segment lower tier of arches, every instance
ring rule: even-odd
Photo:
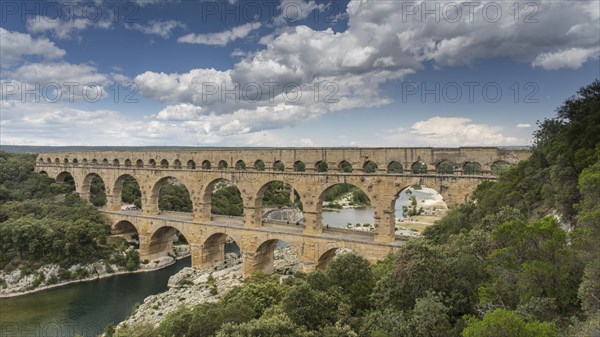
[[[179,233],[183,236],[190,247],[193,268],[210,268],[223,262],[225,258],[225,245],[228,240],[233,240],[239,247],[242,259],[244,277],[258,271],[269,273],[273,273],[274,251],[278,241],[282,241],[288,244],[296,253],[302,265],[303,271],[308,272],[325,267],[338,250],[351,250],[373,262],[383,259],[390,253],[398,249],[406,240],[399,239],[392,243],[379,243],[373,241],[372,234],[359,232],[353,233],[334,232],[317,235],[308,235],[301,229],[293,230],[288,227],[266,226],[259,228],[248,228],[238,223],[212,222],[203,224],[157,216],[134,215],[121,212],[105,212],[110,220],[113,233],[127,233],[138,238],[141,260],[149,260],[168,254],[171,250],[174,236]]]

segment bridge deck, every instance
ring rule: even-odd
[[[217,215],[212,217],[211,221],[199,223],[194,221],[191,213],[179,212],[162,212],[158,215],[146,215],[139,211],[128,210],[118,211],[109,211],[101,209],[102,214],[115,215],[119,217],[126,216],[130,216],[148,219],[164,221],[171,221],[202,226],[218,227],[236,229],[241,231],[246,230],[253,232],[261,232],[273,234],[284,234],[338,241],[346,241],[369,244],[374,242],[375,233],[341,228],[324,228],[322,233],[318,234],[308,234],[304,232],[304,226],[292,224],[283,224],[279,223],[263,222],[263,226],[256,228],[252,228],[244,227],[244,217],[240,216],[223,216]],[[397,235],[395,241],[386,245],[397,247],[401,246],[409,237]]]

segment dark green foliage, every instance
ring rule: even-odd
[[[366,194],[362,190],[355,186],[350,184],[337,184],[328,189],[325,193],[324,197],[324,201],[332,202],[339,198],[348,193],[352,193],[352,203],[355,205],[370,205],[370,200]]]
[[[406,216],[410,216],[408,217],[419,215],[423,213],[423,209],[421,206],[418,210],[417,207],[417,201],[415,196],[411,196],[410,199],[410,205],[408,206],[403,206],[403,214]]]
[[[491,170],[492,175],[498,176],[506,172],[510,169],[510,164],[505,161],[499,161],[492,164]]]
[[[224,303],[236,306],[242,306],[249,309],[249,315],[254,318],[259,318],[266,309],[280,302],[284,295],[284,287],[279,284],[279,279],[277,275],[271,275],[257,274],[247,281],[243,287],[235,288],[226,295],[223,299]]]
[[[285,165],[280,161],[276,161],[273,166],[273,170],[275,171],[279,171],[281,172],[285,171]]]
[[[337,287],[344,296],[355,312],[368,309],[371,306],[369,302],[369,297],[372,291],[375,282],[373,274],[368,262],[363,258],[355,254],[343,254],[331,262],[327,271],[330,287]]]
[[[253,337],[257,336],[266,337],[308,337],[303,331],[303,330],[299,328],[285,315],[278,315],[274,316],[269,316],[265,317],[245,323],[234,325],[236,324],[225,324],[222,329],[218,332],[217,337]]]
[[[394,162],[393,162],[389,165],[388,170],[389,173],[403,173],[403,167],[401,163],[396,161]]]
[[[597,162],[596,150],[600,141],[600,81],[596,80],[590,85],[579,90],[576,96],[569,98],[558,110],[557,118],[543,121],[539,126],[539,130],[535,132],[535,146],[534,165],[541,168],[547,168],[548,173],[545,180],[540,182],[543,186],[544,205],[557,208],[563,216],[570,218],[575,214],[574,206],[580,198],[577,188],[578,175],[587,167]]]
[[[363,166],[363,171],[366,173],[376,173],[378,168],[377,164],[375,162],[369,161]]]
[[[355,205],[370,205],[370,201],[366,193],[359,189],[355,187],[352,191],[352,203]]]
[[[11,154],[0,151],[0,204],[12,200],[22,200],[50,198],[59,194],[67,193],[73,191],[73,186],[68,183],[58,183],[53,179],[44,174],[34,174],[33,171],[35,160],[35,155],[27,154]],[[4,220],[0,217],[0,221]]]
[[[92,179],[90,189],[90,202],[95,206],[100,207],[106,205],[106,188],[102,179],[98,176],[94,176]]]
[[[94,262],[100,259],[108,259],[114,255],[119,255],[126,248],[107,244],[109,229],[102,214],[93,206],[72,193],[74,187],[69,184],[70,176],[64,176],[66,182],[57,183],[45,175],[33,173],[35,156],[24,154],[11,154],[0,152],[0,198],[0,269],[11,270],[18,267],[24,270],[32,270],[46,263],[56,263],[66,268],[74,264],[82,264]],[[48,283],[55,283],[60,279],[69,279],[73,277],[85,277],[83,270],[72,275],[63,268],[57,278],[44,280]],[[92,192],[100,190],[97,183],[92,183]],[[38,277],[36,284],[45,281]],[[134,263],[130,261],[129,266],[134,269]]]
[[[132,177],[128,175],[124,180],[121,195],[122,202],[129,204],[134,204],[136,207],[141,208],[141,191],[138,182]]]
[[[427,166],[425,163],[421,162],[417,162],[413,164],[411,169],[413,174],[426,174],[427,172]]]
[[[497,304],[501,303],[507,307],[515,309],[517,305],[526,303],[533,298],[551,298],[556,303],[559,313],[565,317],[573,313],[578,309],[577,296],[577,289],[582,277],[582,267],[581,262],[577,260],[575,252],[567,243],[566,233],[557,225],[556,221],[550,218],[545,218],[528,225],[521,221],[510,221],[497,228],[492,234],[493,243],[496,248],[488,258],[488,272],[491,277],[490,285],[484,285],[485,296],[482,295],[481,301]]]
[[[436,169],[436,172],[440,174],[453,174],[454,172],[454,166],[451,162],[445,161],[443,161],[439,163]]]
[[[431,243],[425,240],[413,240],[406,244],[400,251],[397,257],[395,269],[387,270],[378,281],[372,296],[373,304],[380,310],[391,307],[401,310],[411,309],[416,303],[417,299],[426,297],[428,292],[432,291],[443,295],[443,301],[450,304],[448,315],[453,318],[457,318],[465,314],[473,312],[473,307],[477,302],[477,285],[485,278],[482,259],[487,254],[486,234],[475,232],[455,237],[449,243],[442,246]]]
[[[0,205],[0,214],[6,221],[0,223],[0,247],[2,257],[0,261],[3,270],[9,264],[13,267],[20,265],[40,265],[46,263],[58,263],[62,265],[91,262],[107,256],[109,252],[104,245],[110,229],[105,225],[103,216],[92,206],[82,201],[75,195],[67,195],[64,200],[60,202],[41,200],[13,201]]]
[[[328,170],[328,166],[327,162],[323,161],[321,161],[317,163],[316,168],[317,172],[327,172]]]
[[[427,227],[423,233],[426,238],[437,243],[442,243],[447,241],[451,235],[457,234],[463,231],[468,231],[472,229],[473,225],[472,212],[473,214],[474,205],[470,204],[466,204],[450,210],[442,219],[436,222],[435,226]]]
[[[264,171],[266,167],[264,161],[260,160],[257,160],[255,163],[255,169],[259,171]]]
[[[300,283],[287,290],[282,302],[282,309],[291,320],[312,330],[314,330],[327,324],[334,323],[336,306],[337,302],[335,297],[324,291],[313,289],[308,283]]]
[[[464,337],[495,337],[500,336],[523,337],[550,337],[557,336],[558,332],[554,324],[535,321],[531,321],[527,322],[515,313],[504,309],[497,309],[487,313],[482,320],[474,319],[470,320],[462,335]]]
[[[300,161],[299,161],[294,164],[294,171],[297,172],[305,172],[306,168],[305,163]]]
[[[290,199],[292,188],[290,185],[285,183],[281,181],[273,181],[267,185],[263,193],[263,206],[271,208],[290,207],[294,206],[302,210],[302,205],[300,197],[296,191],[294,191],[294,200]]]
[[[211,205],[212,203],[211,212],[214,214],[224,215],[239,216],[243,215],[243,203],[242,199],[241,194],[238,188],[232,185],[233,186],[227,186],[220,188],[215,192],[213,194],[211,198]]]
[[[345,161],[344,161],[339,164],[339,170],[343,173],[351,173],[353,170],[352,165],[349,163]]]
[[[578,292],[583,311],[589,315],[600,313],[600,253],[597,253],[595,258],[589,261],[584,273],[583,279],[579,287]]]
[[[478,175],[482,173],[482,169],[480,164],[475,162],[467,162],[463,167],[463,174],[468,175]]]
[[[545,177],[545,170],[541,170],[536,168],[531,165],[531,160],[521,162],[510,170],[504,173],[498,182],[484,182],[478,186],[473,195],[473,199],[477,201],[477,207],[475,210],[474,219],[481,219],[488,215],[497,213],[502,208],[507,206],[515,209],[515,211],[527,217],[536,215],[539,216],[538,212],[542,196],[542,184]]]
[[[159,209],[166,211],[192,212],[192,204],[189,192],[185,186],[174,181],[172,182],[168,182],[163,185],[160,190],[159,199]]]

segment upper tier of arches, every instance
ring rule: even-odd
[[[207,159],[197,161],[192,159],[178,158],[172,160],[164,158],[152,158],[147,160],[131,157],[110,159],[102,157],[96,158],[64,158],[38,157],[38,165],[109,167],[122,167],[136,169],[185,170],[206,170],[264,171],[331,174],[409,174],[416,175],[430,174],[453,175],[498,175],[507,167],[511,165],[508,161],[501,159],[485,163],[474,160],[465,160],[458,162],[444,158],[430,163],[421,159],[409,162],[398,159],[388,160],[381,162],[371,159],[366,159],[361,162],[353,162],[346,160],[335,162],[320,160],[310,165],[300,159],[289,163],[276,158],[269,160],[257,159],[252,161],[254,165],[248,165],[246,160],[235,158],[228,160],[222,159],[214,163]],[[201,165],[196,165],[198,161]]]

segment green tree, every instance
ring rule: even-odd
[[[558,332],[554,324],[550,323],[534,321],[527,322],[520,317],[515,313],[511,311],[503,309],[496,309],[496,310],[486,313],[482,320],[475,318],[469,321],[468,325],[462,332],[462,337],[499,337],[504,336],[509,337],[550,337],[557,336]]]
[[[373,273],[368,261],[364,258],[353,253],[346,253],[338,256],[331,262],[327,270],[327,274],[332,286],[341,288],[341,293],[345,295],[355,312],[361,310],[365,310],[371,307],[369,299],[374,287],[375,282]]]
[[[236,324],[225,324],[216,335],[216,337],[253,337],[257,336],[266,337],[302,337],[307,336],[304,331],[299,328],[290,318],[283,314],[279,314],[279,315],[264,317],[246,323]]]
[[[280,303],[284,295],[284,286],[279,284],[279,277],[276,275],[266,275],[258,273],[254,275],[250,278],[246,279],[243,287],[236,287],[226,294],[223,299],[223,303],[229,305],[236,305],[246,307],[246,303],[250,305],[250,311],[251,317],[259,318],[266,309],[276,304]]]
[[[281,305],[283,310],[292,321],[299,325],[303,325],[312,330],[314,330],[329,323],[333,323],[335,318],[336,302],[335,298],[323,291],[315,290],[308,284],[303,282],[294,286],[287,290]]]
[[[491,287],[500,302],[513,309],[520,303],[524,303],[535,297],[546,297],[555,299],[560,313],[565,314],[573,313],[578,307],[576,290],[582,275],[582,266],[573,249],[567,242],[567,235],[558,225],[554,219],[548,217],[529,224],[519,221],[510,221],[498,227],[492,234],[492,238],[497,249],[488,257],[488,271],[492,278]]]

